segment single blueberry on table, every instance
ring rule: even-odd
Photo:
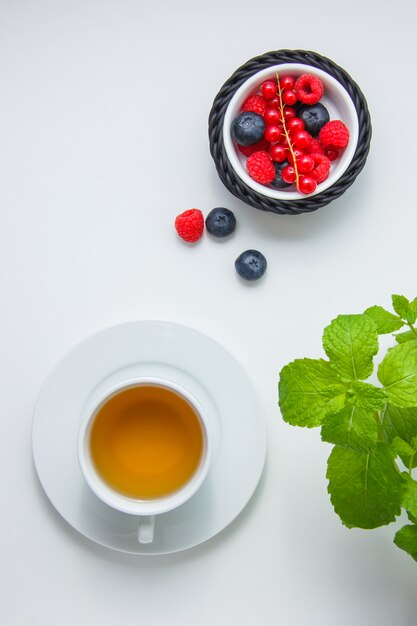
[[[318,135],[321,129],[330,119],[329,114],[325,106],[318,102],[318,103],[311,105],[303,105],[298,108],[297,114],[304,122],[306,131],[310,133],[313,137]]]
[[[263,119],[259,114],[249,111],[247,112],[242,112],[233,120],[231,129],[232,137],[239,145],[246,146],[252,145],[260,141],[263,136],[265,129],[265,124]]]
[[[266,271],[267,265],[267,261],[264,255],[256,250],[250,249],[241,253],[237,258],[235,262],[235,267],[238,275],[247,280],[252,281],[260,279]]]
[[[211,210],[207,216],[205,222],[207,231],[212,235],[219,238],[223,238],[227,237],[233,233],[236,227],[236,219],[234,213],[229,209],[221,207],[218,207]]]

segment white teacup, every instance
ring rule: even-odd
[[[209,418],[198,401],[186,389],[171,381],[155,377],[139,377],[120,382],[92,396],[87,404],[82,418],[78,442],[78,456],[82,472],[89,487],[106,504],[122,512],[138,516],[138,539],[140,543],[151,543],[154,538],[155,516],[179,507],[192,497],[199,489],[207,476],[212,454],[212,430]],[[159,495],[133,496],[116,486],[114,481],[105,476],[105,472],[117,471],[117,476],[123,476],[124,470],[131,481],[136,482],[138,493],[151,488],[155,480],[161,482],[160,475],[170,481],[175,474],[192,464],[193,470],[178,486]],[[190,431],[198,434],[199,448],[194,450],[194,458],[190,457],[184,422],[186,414]],[[113,432],[111,436],[102,435],[111,432],[107,424],[112,424]],[[166,425],[165,431],[154,430],[153,423],[160,429]],[[158,427],[159,417],[163,410],[165,414]],[[168,436],[171,426],[173,437]],[[173,457],[172,468],[169,464]],[[104,465],[99,465],[104,458]],[[164,456],[166,450],[169,456]]]

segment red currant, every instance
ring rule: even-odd
[[[261,86],[261,92],[264,97],[268,99],[272,98],[276,95],[277,91],[277,85],[275,81],[271,80],[266,80]]]
[[[288,119],[287,126],[287,128],[291,134],[299,131],[304,130],[305,126],[304,122],[301,118],[295,117]]]
[[[271,108],[279,109],[280,107],[280,101],[278,96],[276,96],[272,98],[267,100],[267,106]]]
[[[301,156],[297,157],[297,166],[299,173],[306,174],[310,172],[314,169],[315,164],[314,160],[311,156],[306,154],[302,154]]]
[[[293,91],[295,83],[295,78],[291,76],[287,75],[280,78],[279,83],[282,90],[288,89]]]
[[[299,183],[298,187],[300,192],[305,194],[309,194],[315,191],[317,184],[315,180],[310,176],[301,176],[299,179]]]
[[[291,164],[295,163],[294,162],[294,157],[298,165],[299,160],[304,154],[301,150],[296,148],[297,149],[293,149],[292,153],[290,152],[289,151],[288,159]],[[313,162],[313,168],[314,166],[314,160]]]
[[[282,96],[283,102],[287,105],[294,105],[297,101],[298,97],[295,91],[290,89],[287,89],[282,92]]]
[[[307,131],[303,130],[299,131],[294,134],[293,139],[294,145],[298,148],[302,149],[307,148],[311,140],[311,136],[310,135]]]
[[[296,174],[294,167],[290,165],[288,165],[282,169],[282,177],[285,182],[289,184],[293,184],[295,182],[297,177]]]
[[[277,125],[280,121],[281,117],[280,113],[277,109],[273,108],[267,108],[265,112],[264,117],[265,124],[270,125]]]
[[[276,125],[267,125],[264,134],[265,139],[271,143],[275,143],[278,142],[281,136],[281,132],[280,128]]]
[[[330,161],[333,161],[337,159],[339,155],[339,151],[336,149],[332,147],[327,147],[324,149],[324,153]]]
[[[294,117],[296,117],[296,111],[293,107],[289,106],[286,106],[284,109],[284,116],[285,120],[288,120]]]
[[[282,162],[286,160],[287,158],[287,154],[288,152],[286,147],[280,144],[275,144],[271,146],[269,150],[269,154],[272,160],[278,162]]]

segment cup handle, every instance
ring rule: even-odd
[[[149,516],[140,516],[138,519],[138,539],[139,543],[146,544],[152,543],[154,538],[155,518],[154,514]]]

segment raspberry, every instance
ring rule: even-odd
[[[321,130],[319,134],[319,138],[324,147],[333,146],[337,148],[343,148],[347,146],[349,139],[349,130],[341,120],[333,120],[326,123]]]
[[[310,155],[314,161],[314,168],[311,173],[311,175],[317,183],[320,183],[327,179],[329,175],[331,165],[330,161],[324,154],[318,153],[313,153]]]
[[[307,154],[318,153],[323,154],[324,152],[324,148],[321,143],[317,138],[312,138],[309,144],[303,151]]]
[[[237,145],[239,151],[247,157],[248,157],[255,152],[262,150],[263,151],[268,151],[270,146],[269,142],[264,138],[263,138],[258,142],[249,146],[245,146]]]
[[[302,74],[296,81],[295,86],[295,90],[300,101],[305,104],[315,104],[320,100],[324,92],[323,82],[317,77],[311,74]]]
[[[202,212],[198,209],[194,208],[185,211],[177,216],[175,220],[175,227],[179,236],[185,241],[193,243],[199,240],[203,234],[204,226],[204,218]]]
[[[251,111],[256,113],[262,116],[264,116],[267,105],[266,99],[260,95],[252,95],[247,98],[244,102],[242,106],[242,111]]]
[[[252,179],[259,183],[267,185],[271,183],[274,180],[276,172],[269,154],[265,151],[257,151],[248,158],[246,164],[247,170]]]

